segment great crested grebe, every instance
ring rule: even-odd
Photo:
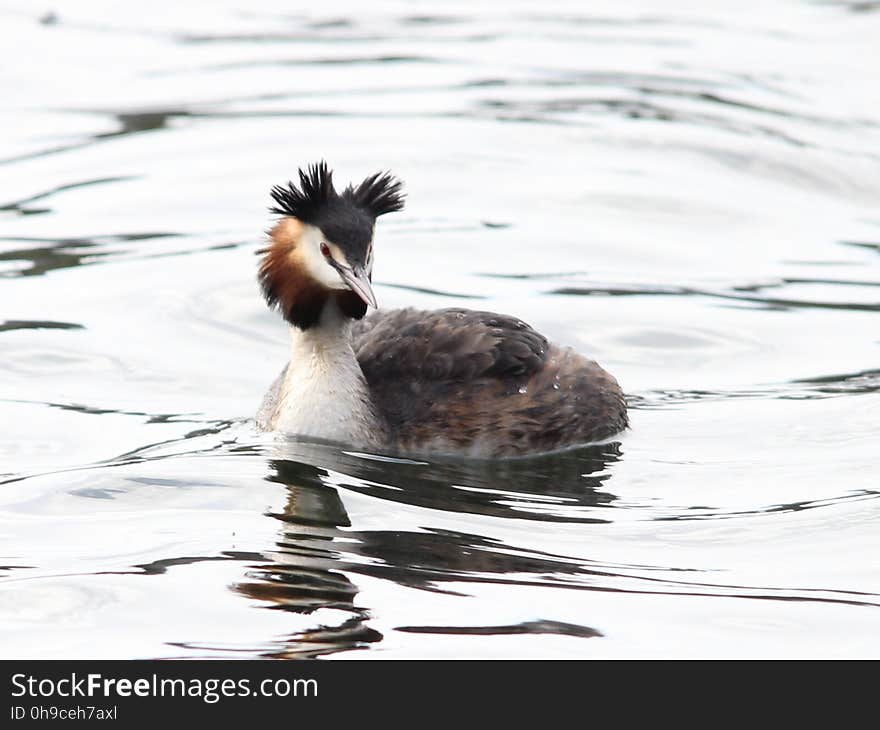
[[[401,454],[428,453],[484,457],[505,457],[548,452],[608,438],[628,426],[624,396],[616,380],[594,362],[568,348],[556,346],[521,320],[506,315],[462,309],[377,311],[365,317],[367,307],[378,306],[371,285],[375,218],[403,208],[402,184],[389,173],[377,173],[338,194],[325,161],[299,171],[299,186],[276,187],[270,192],[276,204],[270,212],[282,216],[269,233],[269,244],[262,251],[259,279],[268,305],[279,308],[290,326],[292,346],[290,360],[265,396],[256,420],[261,429]]]

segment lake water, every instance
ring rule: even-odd
[[[878,2],[753,2],[641,2],[286,4],[265,2],[117,3],[3,2],[0,139],[0,651],[4,658],[330,657],[880,657],[880,62]],[[268,190],[319,158],[327,158],[341,182],[390,168],[407,184],[408,208],[378,223],[374,282],[380,306],[464,306],[516,314],[561,343],[573,345],[616,375],[630,399],[632,428],[615,443],[533,460],[467,463],[395,460],[334,447],[281,442],[255,433],[252,416],[288,354],[286,326],[265,307],[255,280],[256,252],[270,223]]]

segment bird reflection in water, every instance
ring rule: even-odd
[[[358,603],[357,574],[388,580],[415,589],[460,595],[461,583],[496,583],[559,586],[596,574],[580,560],[514,547],[489,537],[436,528],[422,528],[418,531],[352,529],[339,489],[420,507],[522,520],[595,523],[608,522],[595,514],[616,501],[616,496],[602,489],[609,465],[620,457],[617,444],[589,447],[563,454],[520,460],[475,462],[455,461],[426,463],[407,460],[390,460],[343,452],[329,446],[291,442],[284,447],[284,458],[271,460],[269,480],[286,485],[288,498],[283,512],[271,515],[284,525],[275,550],[265,555],[272,561],[253,566],[234,590],[250,598],[269,603],[271,608],[315,617],[315,628],[286,637],[264,655],[276,658],[303,658],[368,647],[382,640],[382,634],[369,626],[370,610]],[[548,632],[569,633],[569,629],[533,622],[529,626],[505,627],[505,633]],[[469,633],[466,627],[435,627],[435,631]],[[599,635],[586,627],[570,627],[578,635]],[[454,580],[457,590],[447,587]]]

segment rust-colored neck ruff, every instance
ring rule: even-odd
[[[361,319],[366,311],[366,304],[353,291],[333,291],[319,282],[309,274],[303,240],[304,226],[300,221],[289,217],[281,220],[271,229],[269,246],[259,252],[264,256],[259,269],[259,280],[265,297],[270,307],[278,307],[287,321],[293,326],[305,330],[317,324],[328,301],[335,298],[341,312],[350,318]]]

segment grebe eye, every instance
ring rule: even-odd
[[[321,242],[320,247],[320,251],[324,257],[329,258],[331,257],[331,253],[329,247],[325,242]]]

